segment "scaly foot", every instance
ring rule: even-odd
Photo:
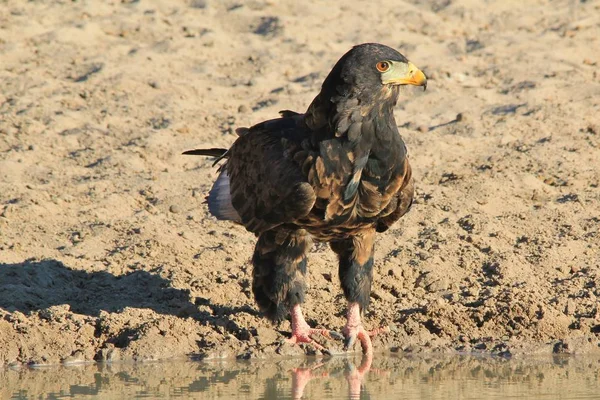
[[[365,330],[361,323],[360,312],[360,307],[358,303],[350,303],[348,306],[347,323],[342,331],[345,337],[344,351],[347,351],[353,347],[357,338],[360,342],[364,355],[372,355],[374,350],[371,340],[371,337],[376,336],[377,334],[390,332],[389,327],[382,327],[369,331]]]
[[[291,315],[292,319],[292,336],[287,341],[292,344],[305,343],[310,344],[317,349],[324,352],[329,353],[327,349],[312,339],[310,335],[319,334],[329,339],[337,338],[340,336],[339,333],[325,329],[317,329],[311,328],[305,320],[302,313],[300,305],[295,305],[292,309]]]

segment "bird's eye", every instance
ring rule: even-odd
[[[379,61],[376,65],[377,70],[382,73],[388,71],[390,67],[390,65],[388,62],[384,61],[380,62]]]

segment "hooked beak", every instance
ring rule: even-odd
[[[401,73],[395,76],[391,76],[388,80],[384,81],[385,84],[406,85],[423,86],[425,91],[427,86],[427,79],[424,73],[420,70],[413,64],[409,61]]]

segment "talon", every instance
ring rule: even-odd
[[[292,333],[291,338],[287,339],[288,343],[293,344],[306,343],[311,345],[316,349],[327,355],[331,355],[331,351],[313,340],[310,335],[319,334],[327,338],[332,338],[332,331],[325,329],[317,329],[311,328],[306,322],[302,314],[300,306],[297,305],[292,308]]]
[[[343,350],[346,351],[347,351],[351,348],[352,348],[356,340],[356,335],[350,335],[344,339],[344,346]]]
[[[340,341],[345,339],[343,335],[338,332],[330,330],[329,333],[330,338],[337,340],[341,340]]]
[[[356,303],[350,303],[348,307],[347,322],[346,326],[343,328],[343,332],[346,337],[344,350],[347,351],[351,349],[357,338],[360,342],[364,355],[373,355],[373,346],[370,338],[382,333],[386,333],[390,332],[390,328],[386,326],[374,329],[370,331],[366,331],[362,325],[360,315],[360,306]]]

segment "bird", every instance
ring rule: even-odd
[[[214,165],[220,162],[218,176],[206,198],[209,212],[218,219],[240,224],[258,237],[252,258],[252,290],[254,299],[263,315],[276,324],[291,316],[291,344],[308,343],[323,350],[312,338],[317,333],[332,339],[333,331],[311,328],[305,319],[302,308],[306,296],[307,256],[314,241],[327,242],[339,260],[338,267],[340,286],[347,302],[346,323],[342,329],[345,351],[349,350],[359,340],[364,354],[372,355],[374,351],[371,337],[385,331],[385,327],[369,331],[362,325],[362,318],[369,304],[373,275],[375,234],[384,232],[410,210],[414,195],[414,181],[406,147],[398,129],[393,110],[400,96],[400,86],[409,85],[427,87],[427,79],[424,73],[395,49],[378,43],[363,43],[353,47],[341,57],[324,80],[320,91],[304,113],[287,110],[280,112],[280,116],[236,131],[238,136],[230,148],[214,148],[190,150],[182,154],[217,157]]]

